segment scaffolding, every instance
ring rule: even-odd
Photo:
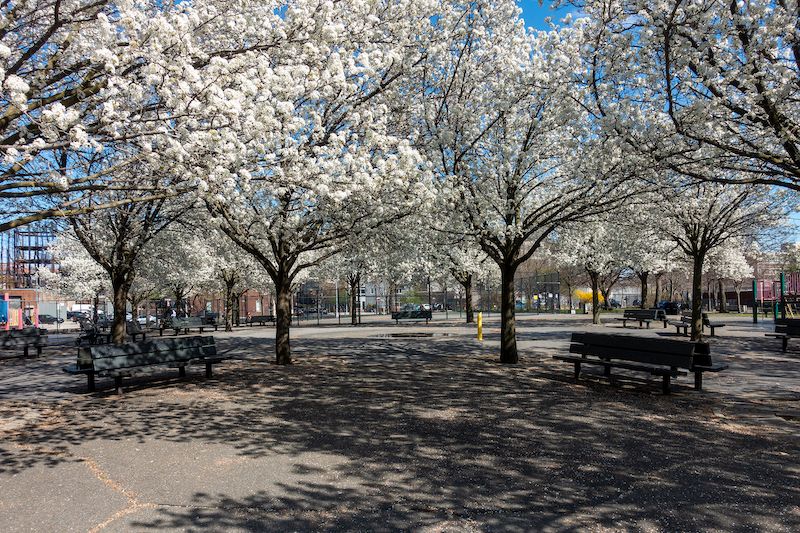
[[[0,284],[2,289],[15,289],[38,288],[38,270],[45,267],[52,272],[56,272],[57,266],[50,253],[48,247],[54,238],[54,233],[50,225],[41,225],[15,229],[7,232],[0,233]]]

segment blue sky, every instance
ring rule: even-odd
[[[531,26],[538,29],[547,29],[544,20],[548,16],[552,18],[554,22],[558,22],[566,14],[571,10],[563,7],[553,11],[550,7],[551,2],[546,0],[540,8],[538,0],[519,0],[518,3],[522,10],[522,16],[527,26]]]

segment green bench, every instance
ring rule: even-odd
[[[683,312],[680,320],[676,321],[670,321],[669,325],[676,327],[676,333],[686,336],[691,328],[691,320],[692,314],[690,310]],[[707,313],[702,313],[702,328],[704,331],[707,326],[710,330],[710,336],[715,336],[715,330],[726,326],[725,323],[711,321]]]
[[[611,377],[611,368],[619,368],[645,372],[662,377],[662,389],[664,394],[669,394],[671,378],[684,375],[688,372],[694,373],[696,390],[702,390],[703,372],[718,372],[727,368],[725,364],[714,364],[711,359],[710,349],[707,343],[688,342],[681,340],[620,335],[589,333],[573,333],[571,337],[570,353],[577,355],[566,356],[556,355],[554,359],[574,364],[575,380],[579,379],[582,365],[598,365],[603,367],[605,377]]]
[[[197,329],[201,335],[206,330],[214,329],[212,330],[217,331],[217,324],[209,324],[204,322],[204,317],[185,317],[181,318],[173,317],[169,323],[162,323],[159,329],[161,337],[166,329],[170,329],[174,330],[174,335],[178,335],[182,331],[187,335],[191,329]]]
[[[788,343],[789,339],[800,338],[800,319],[775,319],[775,333],[766,333],[765,335],[769,337],[773,337],[781,339],[782,345],[782,351],[786,352],[788,348]]]
[[[214,338],[210,336],[194,336],[190,337],[161,339],[124,344],[108,344],[85,347],[79,350],[77,362],[64,368],[64,372],[75,375],[86,374],[88,382],[88,391],[95,391],[95,375],[114,377],[117,394],[122,393],[122,378],[133,375],[140,369],[162,366],[177,367],[181,377],[185,376],[185,367],[192,363],[205,364],[206,377],[212,377],[212,366],[230,357],[218,356]]]
[[[263,326],[269,323],[276,324],[276,317],[272,315],[260,315],[258,316],[253,316],[249,318],[246,322],[248,326],[252,326],[253,324],[257,323]]]
[[[27,327],[21,330],[11,330],[0,333],[0,345],[4,349],[11,349],[22,348],[24,357],[28,357],[30,347],[35,347],[37,352],[37,356],[41,355],[42,348],[47,345],[47,333],[44,329],[33,327]]]
[[[628,309],[623,312],[623,317],[618,317],[615,319],[622,322],[622,327],[625,328],[628,321],[638,322],[640,328],[644,323],[649,330],[650,326],[650,321],[663,320],[656,309]]]

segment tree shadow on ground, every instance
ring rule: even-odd
[[[436,527],[450,523],[457,529],[570,529],[592,527],[678,529],[800,529],[800,478],[790,463],[800,452],[800,443],[793,435],[735,424],[713,416],[709,407],[720,401],[715,395],[684,393],[663,397],[644,387],[627,390],[568,382],[569,369],[564,367],[564,379],[547,379],[563,367],[534,352],[518,367],[490,364],[489,348],[461,339],[435,340],[294,340],[296,364],[284,368],[254,358],[221,366],[212,378],[133,383],[122,398],[102,393],[53,406],[50,415],[6,437],[0,467],[6,476],[29,468],[79,460],[71,450],[90,441],[201,443],[229,446],[244,461],[314,453],[342,458],[321,472],[298,459],[293,479],[275,483],[244,497],[210,491],[194,493],[191,505],[158,507],[147,519],[137,518],[131,523],[135,530],[156,530],[168,527],[196,530],[408,529],[412,525]],[[270,349],[269,339],[227,339],[219,346],[234,353]]]

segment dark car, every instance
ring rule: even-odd
[[[90,318],[88,312],[84,311],[67,311],[66,318],[74,321],[78,321],[82,319],[86,319]]]
[[[203,323],[211,325],[217,324],[219,317],[219,313],[206,311],[204,314],[200,315],[203,319]]]
[[[685,306],[680,302],[665,301],[661,301],[658,305],[658,309],[663,309],[667,315],[678,315]]]
[[[64,322],[64,318],[56,317],[51,315],[45,314],[39,314],[38,319],[40,324],[59,324]]]

